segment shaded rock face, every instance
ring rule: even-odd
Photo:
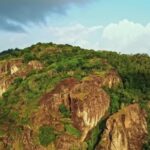
[[[70,94],[70,104],[72,115],[72,119],[75,126],[76,127],[83,133],[81,139],[81,141],[84,141],[88,133],[92,128],[96,126],[99,121],[100,121],[107,111],[109,107],[109,101],[110,103],[109,97],[103,89],[99,88],[99,86],[98,85],[91,82],[82,82],[74,87]]]
[[[147,133],[147,125],[145,117],[146,117],[144,112],[141,109],[138,104],[132,104],[113,115],[108,119],[106,124],[106,128],[103,135],[99,145],[97,148],[97,150],[142,150],[142,146],[146,135]]]
[[[38,125],[44,124],[47,125],[51,125],[55,126],[59,131],[61,127],[62,129],[62,125],[60,123],[61,114],[59,110],[60,105],[63,104],[65,104],[67,108],[68,106],[68,99],[69,91],[78,83],[79,83],[76,79],[72,78],[67,78],[59,83],[52,91],[46,94],[41,98],[40,102],[40,106],[38,112],[35,114],[34,119],[35,124]],[[59,126],[58,128],[56,127]]]

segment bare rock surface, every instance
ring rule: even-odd
[[[140,108],[138,104],[132,104],[127,107],[124,108],[110,117],[107,121],[105,130],[99,145],[97,148],[97,150],[142,150],[143,143],[146,135],[147,133],[147,125],[145,117],[146,117],[144,111]]]

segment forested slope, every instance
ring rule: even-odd
[[[39,43],[30,47],[23,49],[12,49],[0,53],[0,149],[31,150],[54,150],[73,150],[71,149],[92,150],[96,149],[113,150],[115,146],[119,150],[123,148],[126,150],[134,150],[140,149],[149,150],[150,140],[150,57],[146,54],[127,55],[114,52],[88,50],[68,45],[58,45],[51,43],[44,44]]]

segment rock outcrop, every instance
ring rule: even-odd
[[[97,85],[102,88],[102,87],[106,87],[110,88],[115,87],[122,83],[122,81],[118,73],[114,70],[110,70],[109,72],[105,72],[104,74],[100,75],[89,75],[89,76],[84,78],[83,80],[89,82],[91,82]]]
[[[143,143],[146,135],[147,133],[147,125],[145,117],[145,112],[140,108],[138,104],[133,104],[126,107],[124,108],[115,114],[113,115],[107,120],[106,127],[99,145],[97,148],[97,150],[142,150]]]
[[[24,129],[24,133],[21,138],[21,141],[23,141],[24,148],[29,149],[29,147],[33,149],[39,149],[43,150],[45,148],[38,145],[34,146],[32,145],[34,137],[41,126],[46,125],[53,127],[55,131],[63,134],[58,137],[53,144],[54,144],[56,149],[61,149],[70,150],[71,148],[86,149],[85,140],[88,134],[98,123],[105,115],[109,109],[110,99],[108,94],[103,90],[103,86],[108,86],[108,82],[103,83],[104,79],[103,78],[95,75],[92,75],[80,81],[74,78],[69,78],[65,79],[56,85],[54,89],[43,96],[40,101],[38,110],[33,113],[31,118],[32,124],[32,128],[28,128]],[[63,119],[68,119],[67,123],[70,123],[74,127],[80,131],[81,135],[80,137],[76,137],[67,133],[65,127],[65,123],[64,125]],[[63,114],[60,111],[60,106],[63,104],[70,112],[70,118],[64,118]],[[117,79],[120,77],[115,74],[111,79],[109,76],[109,84],[111,81],[111,86],[110,88],[117,84],[120,80]],[[31,68],[38,69],[43,66],[37,64],[35,68],[31,66],[36,62],[30,62]]]
[[[64,146],[66,150],[69,150],[71,146],[78,142],[83,143],[88,134],[98,123],[105,115],[107,112],[109,108],[110,100],[109,95],[103,90],[103,86],[109,86],[110,88],[120,83],[122,81],[121,80],[117,73],[109,74],[104,78],[94,75],[89,76],[79,82],[79,81],[74,78],[68,78],[62,81],[50,92],[46,94],[42,97],[40,102],[40,106],[38,110],[33,116],[33,122],[34,126],[38,129],[41,125],[46,125],[53,126],[56,130],[60,132],[64,132],[64,125],[61,120],[63,116],[62,115],[59,109],[61,104],[63,104],[70,110],[71,114],[71,121],[74,127],[81,131],[81,137],[77,140],[72,137],[72,142],[67,139],[71,139],[67,134],[64,136],[56,140],[58,150],[59,149]],[[105,78],[105,83],[104,81]]]
[[[18,60],[10,60],[6,62],[0,62],[0,75],[6,73],[8,73],[13,74],[17,72],[22,65],[23,64],[21,59],[16,59]]]
[[[109,101],[110,103],[109,97],[105,91],[98,86],[98,84],[94,84],[94,82],[83,81],[82,83],[76,85],[70,94],[70,107],[72,114],[72,119],[75,127],[77,127],[82,133],[81,141],[84,141],[89,131],[97,125],[97,124],[102,118],[108,110],[109,106]]]
[[[3,93],[5,93],[7,89],[8,89],[10,85],[15,79],[15,78],[20,77],[24,78],[30,71],[35,70],[41,70],[43,67],[43,65],[38,61],[37,60],[31,61],[26,65],[23,65],[23,63],[21,59],[17,59],[19,60],[10,60],[7,62],[0,62],[1,63],[0,66],[0,97],[2,97]]]
[[[5,93],[11,83],[12,83],[13,79],[12,77],[8,78],[4,79],[6,78],[0,78],[0,98],[3,94],[4,93]]]
[[[104,77],[102,83],[102,85],[110,88],[117,86],[120,84],[122,83],[120,82],[122,82],[120,77],[116,71],[114,70],[112,70],[108,72]]]
[[[43,66],[40,62],[36,60],[33,60],[29,62],[28,65],[30,67],[33,69],[37,70],[41,70],[43,67]]]

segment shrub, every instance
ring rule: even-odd
[[[56,136],[54,132],[54,129],[48,126],[43,126],[39,128],[39,138],[40,144],[47,147],[48,145],[56,139]]]
[[[81,136],[81,132],[77,129],[71,124],[66,124],[65,126],[65,130],[67,133],[72,135],[76,137],[80,137]]]
[[[67,118],[71,116],[69,115],[71,115],[69,110],[68,110],[64,104],[61,104],[59,108],[59,109],[63,116]]]
[[[35,54],[29,53],[25,53],[24,58],[24,62],[27,63],[32,60],[35,60],[36,58]]]
[[[14,80],[14,83],[17,87],[20,83],[21,85],[21,82],[24,80],[22,78],[18,77]]]

